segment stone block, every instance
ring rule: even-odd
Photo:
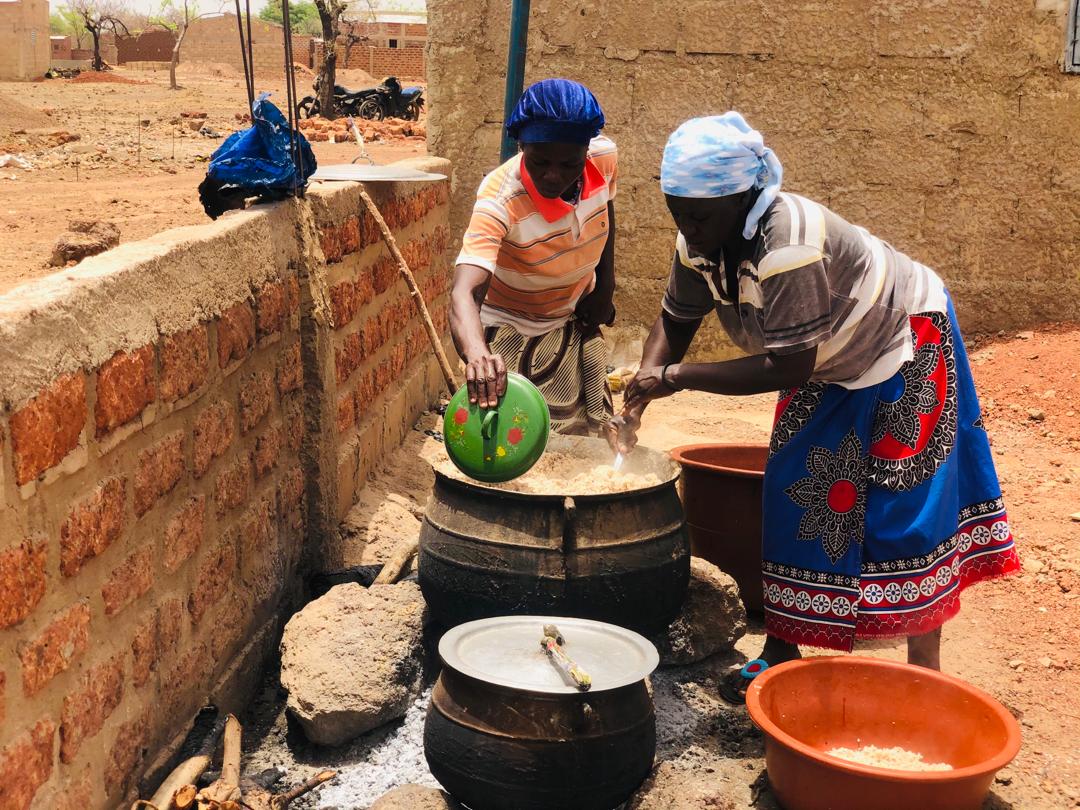
[[[233,541],[227,540],[221,543],[204,561],[195,580],[196,585],[188,600],[188,610],[194,623],[198,623],[206,613],[208,609],[218,602],[226,592],[237,567],[237,555]]]
[[[106,792],[111,799],[118,799],[122,797],[142,760],[150,733],[150,723],[147,715],[142,715],[121,725],[109,750],[104,776]]]
[[[153,584],[154,547],[148,544],[145,548],[139,550],[122,563],[112,574],[101,590],[106,616],[115,615],[149,591]]]
[[[25,696],[30,697],[37,693],[57,675],[67,670],[76,659],[86,650],[89,638],[90,610],[86,603],[80,602],[56,616],[47,628],[37,638],[20,646],[19,653],[23,674],[23,689]]]
[[[93,494],[74,507],[61,527],[60,548],[61,571],[65,577],[74,576],[88,560],[99,555],[122,534],[125,523],[125,508],[126,478],[113,478],[100,485]]]
[[[150,510],[159,499],[171,491],[182,478],[185,468],[183,448],[183,432],[176,431],[139,455],[134,481],[134,509],[136,516],[140,517]]]
[[[95,419],[96,435],[100,437],[113,429],[134,419],[154,400],[156,392],[153,345],[148,345],[134,352],[118,352],[108,361],[100,367],[97,373],[97,397],[95,407]]]
[[[60,760],[66,764],[72,763],[84,741],[96,735],[122,700],[124,688],[124,659],[121,654],[90,669],[80,681],[75,691],[65,696],[61,718],[60,735]]]
[[[208,470],[213,460],[224,454],[230,447],[235,439],[236,429],[236,414],[232,405],[224,401],[220,401],[207,408],[197,417],[194,428],[194,458],[193,471],[195,478],[201,478]]]
[[[215,505],[219,516],[243,504],[247,499],[253,483],[253,473],[251,460],[249,455],[245,453],[240,456],[228,467],[219,474],[215,482],[214,497]]]
[[[0,806],[7,810],[29,810],[40,787],[47,782],[52,773],[54,754],[55,724],[48,720],[41,720],[31,729],[21,735],[0,752]]]
[[[265,284],[256,295],[256,336],[261,339],[281,331],[286,324],[288,315],[286,287],[284,282],[274,282]]]
[[[46,591],[46,571],[47,547],[45,541],[30,539],[0,553],[0,593],[3,597],[0,601],[0,629],[17,625],[29,616],[32,611],[40,602]]]
[[[283,431],[280,424],[274,424],[267,428],[257,439],[255,449],[252,456],[255,477],[258,481],[271,471],[277,465],[284,439]]]
[[[269,411],[274,399],[274,380],[270,372],[263,370],[247,375],[240,385],[239,398],[239,413],[241,434],[246,434],[256,427]]]
[[[16,481],[20,486],[60,463],[69,452],[77,447],[87,416],[85,378],[81,373],[61,376],[11,415],[10,422],[14,465]]]
[[[163,400],[171,402],[182,398],[194,392],[206,382],[209,370],[209,345],[207,329],[203,324],[163,338],[160,344],[160,362],[161,366],[160,393]]]
[[[223,311],[217,321],[218,359],[219,367],[223,369],[236,362],[246,358],[251,351],[255,340],[255,315],[249,302],[241,302]]]
[[[303,385],[303,368],[300,342],[298,341],[284,350],[282,354],[282,358],[277,371],[277,382],[279,393],[283,395],[300,389]]]

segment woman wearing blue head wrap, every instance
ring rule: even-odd
[[[783,172],[779,160],[738,112],[686,122],[669,137],[661,168],[661,187],[679,232],[661,312],[644,347],[641,370],[628,387],[623,412],[612,421],[620,449],[628,453],[648,402],[687,389],[729,395],[780,391],[764,482],[763,525],[763,594],[767,639],[759,660],[723,680],[722,693],[739,701],[750,679],[766,666],[799,656],[799,644],[850,651],[857,637],[907,636],[909,663],[940,669],[940,626],[958,611],[960,591],[976,582],[1020,569],[967,359],[948,293],[936,273],[816,202],[780,190]],[[713,310],[745,358],[715,363],[681,363],[705,315]]]
[[[527,88],[506,125],[522,151],[483,179],[458,260],[451,295],[451,331],[460,356],[465,361],[470,400],[484,407],[494,406],[505,390],[507,369],[521,373],[538,385],[548,402],[554,429],[566,433],[603,433],[612,413],[610,391],[607,384],[607,351],[599,328],[614,321],[614,200],[616,189],[617,155],[614,143],[599,135],[605,119],[595,96],[580,83],[550,78]]]

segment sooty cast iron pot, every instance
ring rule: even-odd
[[[678,470],[664,454],[639,447],[627,460],[626,471],[655,473],[661,482],[634,490],[591,495],[525,493],[501,489],[468,479],[449,464],[435,464],[435,485],[420,532],[419,583],[434,619],[448,627],[476,619],[507,615],[546,614],[580,617],[615,623],[649,636],[662,632],[680,611],[689,581],[690,551],[682,507],[676,488]],[[599,438],[551,436],[548,449],[576,455],[588,464],[612,457],[606,442]]]
[[[452,796],[474,810],[610,810],[628,800],[652,769],[656,740],[654,708],[645,679],[659,661],[654,647],[645,638],[619,627],[586,620],[527,616],[482,620],[460,625],[445,635],[439,646],[443,669],[435,686],[425,725],[425,754],[432,774]],[[546,658],[539,644],[543,624],[555,622],[567,639],[566,650],[593,678],[593,689],[582,694]]]

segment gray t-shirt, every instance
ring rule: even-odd
[[[823,206],[793,194],[781,193],[762,217],[760,227],[750,246],[750,256],[739,263],[737,301],[728,293],[725,269],[690,251],[679,233],[663,307],[672,318],[683,321],[698,320],[714,309],[735,345],[750,354],[788,354],[818,346],[817,360],[812,379],[853,388],[869,387],[891,377],[913,353],[908,316],[945,310],[948,303],[942,281],[932,270],[918,263],[860,227],[852,225]]]

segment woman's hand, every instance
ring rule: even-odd
[[[640,369],[628,385],[624,400],[629,408],[643,407],[650,401],[672,395],[676,389],[670,386],[663,378],[664,366],[654,366]],[[674,370],[674,366],[668,366],[668,380],[670,380]]]
[[[502,356],[487,350],[470,359],[466,366],[466,380],[469,396],[469,402],[483,408],[495,407],[500,397],[506,392],[507,380],[506,368]]]
[[[637,432],[640,428],[641,420],[645,405],[633,407],[626,407],[608,423],[608,440],[615,452],[627,455],[633,450],[638,441]]]
[[[613,297],[614,289],[598,285],[594,290],[582,298],[577,305],[575,312],[577,317],[584,327],[591,328],[602,326],[610,326],[614,320],[615,312],[613,304]]]

